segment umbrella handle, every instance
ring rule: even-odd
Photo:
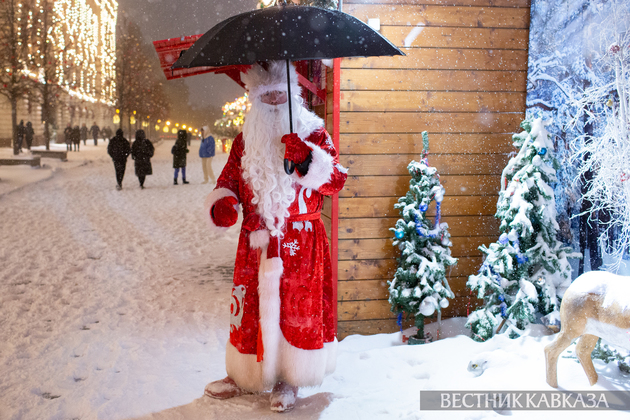
[[[290,133],[293,133],[292,107],[291,104],[291,94],[290,71],[290,63],[288,58],[286,61],[287,84],[288,86],[288,101],[289,111],[290,129]],[[288,159],[284,159],[284,169],[286,174],[289,175],[293,174],[295,167],[295,163]]]
[[[290,71],[290,63],[288,58],[286,61],[287,85],[288,89],[288,101],[289,111],[290,129],[290,133],[294,133],[293,132],[292,108],[291,103],[292,102],[291,93]]]
[[[295,169],[295,163],[292,161],[288,159],[284,159],[284,165],[285,173],[288,175],[294,174],[293,173]]]

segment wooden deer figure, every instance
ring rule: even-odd
[[[602,338],[611,344],[630,350],[630,277],[617,275],[602,271],[592,271],[579,276],[566,291],[562,300],[560,311],[561,325],[561,331],[554,342],[545,347],[546,365],[546,381],[551,386],[557,389],[557,361],[560,354],[577,338],[581,337],[576,347],[576,353],[591,385],[596,384],[598,377],[591,359],[591,354],[599,338]]]

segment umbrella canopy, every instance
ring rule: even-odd
[[[173,69],[207,66],[216,67],[234,65],[250,65],[260,61],[286,61],[289,104],[290,131],[293,132],[291,109],[291,92],[289,72],[289,60],[332,59],[331,58],[406,55],[383,36],[355,17],[337,10],[322,9],[317,7],[289,5],[286,4],[255,10],[230,17],[216,25],[197,40],[173,65]],[[294,170],[294,163],[284,159],[285,171],[290,175]]]
[[[380,34],[358,19],[341,11],[324,9],[310,6],[280,5],[243,13],[229,18],[216,25],[197,40],[173,65],[173,69],[206,66],[246,65],[261,61],[328,59],[344,57],[405,55],[400,50]]]

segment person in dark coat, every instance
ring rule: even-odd
[[[88,135],[88,131],[89,131],[85,123],[83,123],[80,129],[81,141],[82,139],[85,147]]]
[[[112,136],[112,132],[108,125],[102,131],[104,141],[108,141],[111,137]]]
[[[68,151],[72,151],[72,131],[73,131],[70,123],[68,123],[66,128],[64,130],[64,140],[66,144],[67,148],[66,150]]]
[[[186,184],[190,183],[186,181],[186,154],[190,151],[187,147],[187,132],[184,130],[179,130],[177,134],[177,139],[174,146],[172,148],[171,152],[173,155],[174,181],[174,185],[178,185],[177,180],[180,168],[182,169],[182,183]]]
[[[34,136],[34,130],[30,121],[28,121],[25,128],[25,136],[24,134],[27,149],[30,150],[33,142]]]
[[[100,130],[100,129],[96,123],[95,121],[92,126],[90,128],[90,132],[92,136],[94,141],[94,145],[97,146],[98,142],[98,137]]]
[[[136,138],[131,148],[131,155],[135,162],[135,172],[137,177],[138,177],[141,189],[144,189],[144,183],[146,175],[152,175],[152,167],[150,159],[154,154],[154,147],[151,141],[145,137],[145,132],[139,129],[136,133]]]
[[[21,120],[17,127],[17,150],[22,153],[22,148],[25,132],[25,128],[23,120]]]
[[[111,157],[113,161],[116,173],[117,184],[116,189],[121,190],[128,156],[131,152],[131,148],[128,140],[123,137],[123,129],[118,129],[115,136],[110,141],[108,147],[108,153]]]
[[[79,126],[78,125],[73,128],[72,133],[72,142],[74,146],[74,151],[79,151],[80,147],[80,142],[81,134]]]

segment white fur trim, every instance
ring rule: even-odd
[[[296,129],[295,131],[301,139],[307,139],[311,134],[320,129],[324,126],[324,121],[318,116],[313,112],[301,105],[294,107],[296,123]],[[297,98],[297,100],[301,100],[301,98]]]
[[[204,205],[205,214],[211,230],[212,231],[220,233],[224,233],[230,227],[221,227],[216,225],[212,219],[210,214],[210,210],[215,203],[222,198],[232,196],[238,200],[238,198],[234,192],[226,188],[216,188],[207,196],[205,200]]]
[[[330,181],[334,170],[333,157],[321,148],[313,143],[307,141],[303,141],[312,149],[312,161],[306,175],[300,178],[295,172],[292,176],[295,181],[303,186],[317,191],[321,186]]]
[[[269,231],[265,229],[255,231],[251,232],[249,238],[249,244],[252,249],[261,249],[265,247],[269,244]]]
[[[287,91],[287,70],[285,61],[272,61],[268,63],[268,71],[264,70],[259,64],[255,64],[245,73],[241,75],[241,79],[249,91],[250,101],[264,93],[273,90]],[[289,71],[291,82],[291,86],[292,94],[299,96],[301,91],[298,82],[297,72],[294,65],[289,65]]]
[[[264,387],[272,387],[277,380],[277,366],[279,355],[279,344],[282,334],[280,328],[280,281],[283,267],[282,260],[278,257],[267,259],[267,247],[265,247],[261,256],[258,279],[259,279],[258,289],[259,299],[259,327],[262,332],[262,338],[264,351],[262,365],[262,379]]]
[[[264,387],[262,379],[262,363],[257,363],[257,356],[254,354],[242,354],[228,340],[226,348],[226,367],[227,375],[237,383],[239,387],[247,391],[254,392],[261,392],[269,389],[271,387]]]
[[[249,96],[252,98],[263,95],[268,92],[279,91],[284,92],[288,92],[288,87],[286,81],[285,82],[268,85],[261,85],[253,87],[249,90]],[[292,86],[292,92],[295,87],[297,90],[297,87]]]
[[[278,257],[267,259],[267,246],[264,246],[259,271],[259,283],[258,287],[259,299],[259,314],[264,350],[262,362],[258,364],[256,355],[241,354],[232,344],[228,342],[226,352],[226,368],[228,375],[242,388],[249,391],[258,392],[272,388],[279,381],[284,381],[294,386],[315,386],[320,385],[326,375],[334,371],[336,363],[337,339],[329,343],[324,343],[323,349],[309,350],[300,349],[289,344],[282,332],[280,326],[280,281],[283,271],[283,261]]]
[[[281,380],[298,387],[317,386],[321,384],[325,376],[334,372],[336,365],[336,358],[338,343],[336,337],[333,342],[325,343],[323,349],[311,350],[303,350],[290,345],[281,334],[280,347],[282,354],[277,375],[276,382]],[[260,392],[271,389],[273,385],[267,387],[262,381],[262,369],[263,363],[258,363],[256,354],[242,354],[228,341],[226,348],[226,367],[227,375],[235,381],[242,389],[252,392]]]
[[[300,349],[291,345],[282,334],[280,344],[280,358],[281,362],[278,368],[278,376],[285,382],[297,387],[317,386],[321,384],[325,376],[335,371],[336,364],[337,344],[337,339],[329,343],[324,343],[323,349],[309,350]]]

